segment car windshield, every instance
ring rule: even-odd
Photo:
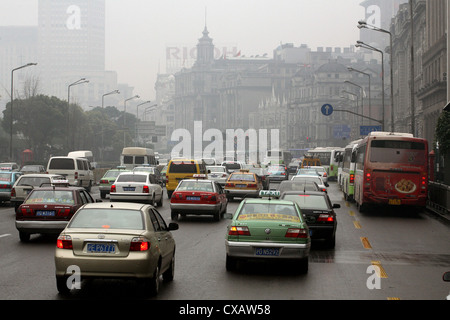
[[[72,191],[68,190],[34,190],[28,197],[24,203],[27,204],[53,204],[72,205],[75,203]]]
[[[50,182],[50,178],[46,177],[30,177],[24,176],[18,181],[17,186],[33,186],[38,187],[42,185],[43,184],[49,184]]]
[[[301,209],[310,209],[325,210],[329,210],[329,208],[326,201],[325,196],[319,195],[310,195],[298,194],[294,195],[288,194],[290,195],[284,195],[283,199],[288,200],[294,201],[298,204]]]
[[[239,213],[237,220],[241,221],[246,220],[271,220],[294,221],[299,222],[300,220],[295,207],[293,204],[286,204],[264,203],[245,203]]]
[[[254,176],[253,174],[232,174],[229,179],[231,181],[248,181],[253,182],[255,181]]]
[[[214,192],[213,187],[211,182],[207,181],[201,181],[193,180],[191,181],[181,181],[180,184],[177,189],[179,191],[197,191]]]
[[[140,182],[145,183],[146,181],[147,175],[139,174],[133,175],[135,174],[122,174],[117,178],[116,182]]]
[[[125,229],[144,230],[144,223],[141,211],[124,209],[99,209],[89,208],[87,209],[82,209],[75,215],[70,223],[69,228],[84,228],[107,229]]]
[[[226,172],[226,168],[222,166],[207,166],[207,170],[210,170],[210,172]]]
[[[0,181],[5,182],[11,182],[11,175],[12,177],[11,173],[1,173],[0,171]]]

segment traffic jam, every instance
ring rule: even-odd
[[[15,224],[20,242],[27,243],[36,234],[49,234],[57,237],[55,245],[55,267],[56,289],[62,295],[68,295],[77,285],[72,281],[73,271],[79,272],[80,279],[135,279],[147,295],[157,296],[162,282],[171,282],[175,277],[176,242],[172,232],[180,228],[179,221],[189,216],[207,216],[214,221],[229,220],[224,239],[225,271],[239,272],[240,267],[248,261],[287,261],[292,270],[301,274],[307,274],[312,243],[319,243],[327,250],[335,250],[338,221],[336,211],[341,206],[331,201],[327,190],[330,181],[335,181],[345,198],[355,203],[361,213],[373,205],[424,207],[427,188],[427,141],[404,134],[374,133],[363,139],[351,143],[345,148],[319,148],[308,150],[301,158],[284,161],[288,152],[280,151],[279,160],[251,164],[234,161],[217,162],[210,159],[173,158],[164,166],[158,165],[153,150],[141,148],[124,148],[120,165],[106,171],[99,181],[100,199],[95,199],[89,191],[93,184],[92,172],[82,176],[77,171],[83,168],[82,158],[70,156],[50,160],[45,173],[28,172],[24,174],[11,163],[0,164],[0,193],[2,201],[10,202],[15,210]],[[167,223],[159,211],[163,206],[170,209],[171,222]],[[403,169],[389,173],[378,173],[393,164]],[[237,205],[235,212],[229,212],[228,206],[231,202]],[[443,280],[448,281],[450,275],[446,273]]]

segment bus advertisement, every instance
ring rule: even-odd
[[[412,134],[400,133],[373,132],[359,143],[356,148],[355,201],[360,211],[364,211],[370,204],[384,204],[394,206],[403,205],[407,206],[422,207],[426,206],[428,190],[428,141],[420,138],[414,138]]]

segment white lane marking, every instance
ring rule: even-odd
[[[7,236],[11,236],[11,234],[2,234],[4,235],[0,235],[0,238],[7,237]]]

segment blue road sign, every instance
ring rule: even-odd
[[[332,115],[334,110],[332,106],[333,105],[327,104],[326,104],[322,106],[321,110],[322,114],[326,116],[330,116]]]
[[[370,134],[371,132],[380,131],[382,130],[382,126],[360,126],[360,135],[362,136],[366,136]]]

